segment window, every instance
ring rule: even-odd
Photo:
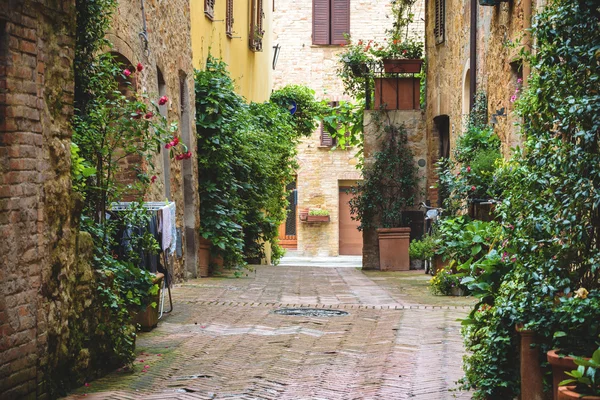
[[[214,18],[214,13],[215,1],[217,0],[204,0],[204,12],[207,17],[211,20],[215,19]]]
[[[251,21],[249,37],[249,46],[252,51],[262,51],[262,40],[265,32],[263,28],[263,21],[264,17],[263,6],[263,0],[251,0]]]
[[[434,30],[435,40],[436,44],[442,44],[445,40],[445,0],[434,0],[435,4],[435,23]]]
[[[325,130],[324,125],[325,124],[321,123],[320,134],[320,146],[323,147],[332,147],[337,145],[337,140],[332,137],[330,133]],[[334,101],[329,103],[329,106],[333,108],[338,106],[340,102]]]
[[[313,44],[318,45],[338,45],[347,43],[346,38],[343,36],[350,33],[350,0],[313,0]]]
[[[226,3],[226,33],[227,37],[232,38],[233,36],[233,25],[234,21],[233,14],[233,0],[227,0]]]

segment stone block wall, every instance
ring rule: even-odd
[[[469,111],[468,78],[470,59],[470,24],[471,2],[463,0],[445,0],[445,42],[436,45],[433,29],[435,22],[435,0],[426,0],[426,51],[428,59],[427,70],[427,130],[430,142],[430,162],[435,162],[438,156],[438,133],[433,119],[439,116],[448,116],[450,121],[450,143],[452,148],[463,130],[465,118]],[[513,105],[510,100],[516,89],[521,60],[519,54],[520,47],[513,45],[523,37],[523,2],[528,0],[520,0],[512,2],[503,2],[493,7],[477,5],[478,22],[477,27],[477,90],[484,90],[488,96],[488,114],[491,120],[492,114],[504,108],[506,116],[498,116],[495,131],[502,140],[502,150],[506,157],[510,154],[510,149],[521,142],[517,126],[518,118],[513,112]],[[429,181],[434,182],[437,178],[432,170]],[[534,8],[542,2],[533,0]]]
[[[307,208],[321,208],[330,211],[330,222],[317,224],[297,223],[298,252],[307,255],[337,256],[339,252],[339,187],[348,185],[360,179],[362,175],[357,168],[356,149],[330,151],[329,147],[320,147],[320,128],[310,138],[303,139],[298,148],[298,161],[300,165],[297,176],[298,200],[298,209]],[[339,55],[343,48],[335,45],[325,46],[312,44],[312,0],[276,0],[273,16],[273,44],[282,46],[274,73],[274,90],[289,84],[305,85],[314,90],[317,98],[332,101],[353,101],[350,97],[343,93],[343,85],[336,73]],[[389,0],[351,0],[350,5],[350,34],[354,40],[375,40],[382,43],[386,35],[386,29],[391,29],[392,21],[389,17],[391,6]],[[411,34],[422,38],[424,33],[424,1],[418,1],[414,9],[415,21],[410,28]]]
[[[74,289],[69,272],[75,265],[75,232],[73,228],[70,171],[70,122],[73,111],[74,80],[72,66],[74,54],[75,0],[58,2],[43,0],[2,0],[0,4],[0,255],[0,376],[0,394],[6,399],[43,397],[46,391],[44,383],[50,353],[70,314],[69,297]]]
[[[197,165],[195,123],[195,103],[191,37],[190,0],[174,0],[167,2],[156,0],[123,0],[118,2],[111,29],[107,36],[113,47],[109,50],[124,57],[130,65],[135,66],[140,62],[145,67],[141,73],[137,73],[137,89],[148,94],[156,103],[161,95],[167,95],[170,102],[160,110],[171,122],[177,122],[179,129],[177,136],[187,145],[193,154],[191,159],[179,161],[166,158],[161,154],[155,160],[156,169],[154,173],[158,178],[151,189],[146,201],[162,201],[166,198],[177,203],[177,228],[181,232],[182,246],[182,257],[176,257],[174,261],[174,279],[179,280],[198,276],[199,208],[199,199],[197,187]],[[146,18],[148,43],[144,42],[139,35],[143,30],[144,13]],[[163,75],[160,85],[158,71]]]
[[[418,204],[427,199],[427,177],[432,167],[428,160],[429,153],[424,111],[418,110],[393,110],[389,111],[366,111],[364,120],[365,130],[364,151],[366,168],[374,162],[374,154],[382,149],[382,145],[385,141],[385,135],[381,135],[381,129],[375,121],[383,119],[378,114],[385,113],[384,124],[395,126],[403,125],[407,132],[409,145],[413,152],[415,162],[418,166],[419,184],[415,201],[415,206],[410,208],[409,211],[419,211]],[[365,229],[363,233],[363,269],[379,269],[379,247],[376,229]],[[426,160],[422,167],[423,161],[419,164],[419,160]]]

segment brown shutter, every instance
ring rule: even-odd
[[[329,133],[324,129],[324,125],[322,124],[321,123],[320,140],[320,145],[324,147],[332,147],[333,145],[333,139]]]
[[[226,5],[226,34],[230,39],[233,35],[233,24],[234,20],[233,15],[233,0],[227,0]]]
[[[331,21],[331,44],[346,44],[347,41],[344,35],[348,35],[350,32],[350,0],[331,0],[331,8],[332,12]]]
[[[435,0],[435,21],[434,32],[436,44],[444,43],[445,37],[445,0]]]
[[[204,0],[204,10],[205,14],[208,18],[212,20],[214,17],[214,11],[215,1],[217,0]]]
[[[330,0],[313,0],[313,31],[312,35],[313,39],[313,44],[320,45],[325,45],[330,44]]]

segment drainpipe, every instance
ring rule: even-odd
[[[471,0],[470,31],[470,92],[469,109],[472,110],[474,106],[474,99],[476,91],[477,77],[477,26],[478,4],[478,0]]]
[[[531,52],[531,36],[529,30],[531,27],[532,5],[532,0],[523,0],[523,20],[524,42],[524,48],[527,52]],[[522,66],[523,72],[523,82],[526,86],[528,79],[530,72],[530,64],[524,61]]]

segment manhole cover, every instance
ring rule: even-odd
[[[291,316],[298,316],[321,317],[332,317],[345,316],[350,314],[345,311],[329,309],[307,308],[282,308],[274,311],[275,314]]]

